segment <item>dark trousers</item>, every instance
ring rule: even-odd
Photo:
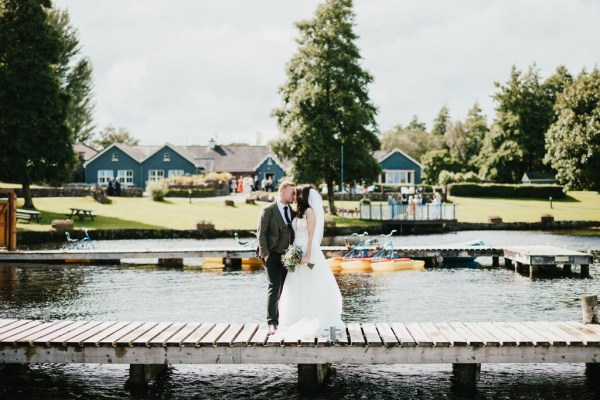
[[[280,296],[287,273],[287,269],[283,266],[282,255],[275,252],[271,252],[265,265],[268,277],[268,294],[267,317],[268,324],[273,324],[278,325],[278,316],[279,318],[278,305]]]

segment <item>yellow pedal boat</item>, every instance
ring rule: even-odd
[[[356,258],[349,260],[342,260],[341,264],[341,268],[343,272],[352,271],[371,271],[371,263],[370,259],[366,258]]]
[[[342,257],[332,257],[328,259],[327,260],[328,264],[332,272],[338,272],[342,269],[341,268]]]
[[[395,271],[410,270],[424,270],[424,261],[420,260],[402,259],[397,259],[395,260],[384,261],[376,262],[372,262],[371,267],[374,271],[381,272]]]
[[[255,257],[251,257],[249,258],[242,258],[242,269],[251,269],[262,268],[263,266],[263,262],[259,259]]]
[[[202,259],[204,260],[204,262],[201,267],[203,268],[201,269],[223,269],[224,265],[222,257],[206,257]]]

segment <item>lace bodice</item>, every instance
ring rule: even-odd
[[[301,218],[295,218],[292,222],[292,227],[294,231],[295,238],[293,243],[301,246],[303,250],[306,250],[308,239],[308,234],[307,221],[305,217]]]

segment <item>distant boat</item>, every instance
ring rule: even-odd
[[[476,256],[455,256],[451,257],[443,257],[443,264],[460,264],[469,263],[473,262],[476,258]],[[468,241],[458,243],[448,244],[445,246],[449,247],[453,247],[476,246],[485,246],[483,240],[474,240]]]

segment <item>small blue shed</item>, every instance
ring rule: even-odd
[[[378,162],[382,170],[382,173],[379,178],[379,183],[390,184],[407,184],[412,185],[421,183],[421,178],[422,168],[421,164],[397,148],[391,151],[378,151],[374,153],[374,157]]]

